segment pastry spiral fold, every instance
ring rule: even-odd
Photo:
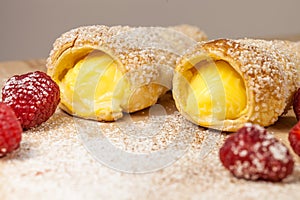
[[[113,121],[123,116],[123,112],[131,113],[148,107],[156,103],[159,97],[171,88],[173,73],[177,58],[187,48],[206,38],[205,34],[197,28],[192,26],[184,25],[165,28],[159,27],[139,27],[135,28],[126,26],[115,26],[111,27],[99,25],[77,28],[65,33],[54,42],[53,48],[47,61],[48,74],[57,82],[60,87],[61,93],[61,102],[60,107],[67,112],[73,115],[85,118],[101,121]]]
[[[235,131],[248,122],[256,123],[264,126],[268,126],[276,122],[279,116],[289,109],[292,101],[293,94],[299,86],[299,72],[300,62],[296,44],[288,41],[271,41],[248,39],[233,40],[227,39],[219,39],[211,41],[199,43],[185,53],[179,60],[176,67],[173,82],[173,95],[178,110],[187,118],[193,122],[201,126],[227,131]]]

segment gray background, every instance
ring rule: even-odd
[[[46,58],[51,50],[53,41],[64,32],[76,27],[83,25],[99,24],[112,25],[153,26],[159,25],[164,26],[186,23],[196,25],[205,31],[208,35],[210,39],[222,37],[238,38],[239,37],[273,37],[292,36],[300,33],[300,0],[270,0],[266,1],[260,0],[229,0],[225,1],[209,0],[121,0],[83,0],[79,1],[73,0],[0,0],[0,61],[7,60],[17,60],[39,58]]]

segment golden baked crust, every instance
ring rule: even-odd
[[[188,48],[196,43],[195,39],[199,40],[206,37],[204,33],[195,27],[186,26],[165,28],[159,27],[141,27],[115,26],[111,27],[99,25],[76,28],[64,34],[56,40],[47,62],[48,73],[57,83],[61,82],[68,71],[73,68],[76,63],[94,51],[101,51],[113,58],[116,63],[118,68],[130,83],[130,100],[128,100],[128,105],[117,110],[110,110],[100,115],[92,116],[78,116],[101,121],[113,121],[123,116],[122,111],[129,112],[134,112],[150,106],[156,103],[158,98],[171,88],[172,84],[173,69],[176,63],[176,59]],[[70,110],[63,103],[59,106],[70,114],[77,115],[76,112]]]
[[[173,82],[173,94],[177,107],[182,114],[195,123],[203,126],[207,126],[199,119],[192,118],[184,109],[183,91],[181,74],[190,68],[192,68],[195,63],[208,58],[214,60],[222,60],[228,62],[236,72],[240,74],[245,83],[247,98],[247,102],[246,107],[241,116],[235,119],[225,119],[221,121],[215,121],[210,124],[209,127],[227,131],[235,131],[247,122],[251,122],[259,124],[263,126],[268,126],[277,121],[278,117],[284,113],[291,104],[293,94],[299,86],[298,76],[299,58],[292,47],[294,44],[287,41],[271,41],[248,39],[233,40],[227,39],[219,39],[211,41],[199,43],[193,48],[188,51],[178,62]],[[193,63],[188,65],[185,63]]]

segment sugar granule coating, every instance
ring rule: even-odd
[[[300,156],[300,122],[299,122],[290,130],[289,134],[288,139],[292,148],[297,155]]]
[[[60,100],[60,93],[58,85],[46,74],[43,72],[38,71],[20,75],[14,76],[7,80],[7,81],[2,89],[2,101],[8,105],[13,109],[23,128],[24,129],[28,129],[37,126],[46,121],[52,116],[55,111]]]
[[[148,40],[149,42],[149,37],[147,37],[147,33],[141,37],[145,39],[143,39],[142,44],[137,41],[132,40],[133,43],[128,46],[122,45],[123,41],[128,44],[126,41],[129,34],[125,34],[130,32],[129,36],[137,30],[147,29],[147,32],[160,29],[163,30],[163,27],[140,27],[118,26],[114,26],[110,27],[103,25],[95,25],[91,26],[84,26],[73,29],[61,35],[61,37],[57,38],[53,45],[53,47],[47,60],[47,67],[52,68],[54,64],[56,59],[67,49],[73,47],[82,46],[88,44],[92,46],[100,46],[108,44],[113,48],[113,51],[123,48],[124,52],[120,55],[120,59],[125,66],[128,63],[138,65],[138,60],[128,60],[126,61],[125,57],[133,58],[127,54],[131,53],[136,58],[143,60],[147,57],[146,52],[140,52],[140,54],[136,54],[131,47],[139,47],[144,44]],[[166,35],[165,39],[172,36],[174,34],[176,38],[181,33],[185,35],[191,39],[195,41],[202,41],[207,39],[206,34],[201,30],[196,27],[188,25],[180,25],[176,26],[168,27],[169,31],[166,29],[165,33],[172,35]],[[159,40],[160,44],[163,45],[171,41],[167,41]],[[177,40],[177,45],[186,41],[182,40]],[[148,34],[151,38],[154,35],[150,33]],[[159,33],[163,33],[163,31]]]
[[[287,147],[264,129],[265,128],[248,123],[245,126],[238,130],[238,132],[228,137],[219,152],[220,159],[224,167],[228,169],[235,177],[253,180],[263,180],[277,182],[285,178],[293,172],[294,162],[292,157]]]
[[[204,33],[195,27],[187,28],[190,26],[176,26],[168,28],[158,27],[140,27],[114,26],[110,27],[102,25],[96,25],[92,26],[84,26],[73,29],[63,34],[54,42],[53,47],[47,60],[48,73],[55,81],[57,75],[55,69],[59,63],[56,62],[66,51],[72,48],[78,48],[88,46],[101,51],[108,52],[120,61],[124,67],[120,70],[127,75],[132,85],[146,85],[150,82],[157,82],[169,88],[171,87],[172,72],[176,62],[178,55],[183,53],[186,49],[195,44],[200,39],[204,40],[206,37]],[[190,33],[193,28],[193,34]],[[164,87],[163,93],[166,91]]]
[[[2,157],[16,149],[20,146],[21,139],[22,129],[21,125],[16,116],[14,112],[9,106],[4,103],[0,102],[0,157]]]

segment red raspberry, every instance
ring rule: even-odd
[[[298,121],[300,120],[300,87],[294,95],[293,102],[293,109],[295,114]]]
[[[235,176],[239,178],[243,178],[252,180],[256,180],[279,181],[291,174],[294,167],[294,161],[287,147],[273,136],[273,135],[269,133],[262,127],[248,123],[236,133],[227,138],[219,153],[220,159],[223,165]]]
[[[37,71],[21,75],[17,75],[12,77],[7,81],[2,90],[2,100],[11,107],[15,111],[16,115],[20,121],[23,128],[26,129],[37,126],[46,121],[52,116],[55,111],[60,100],[60,93],[58,85],[46,74],[43,72]]]
[[[2,157],[11,152],[19,147],[21,139],[22,129],[21,125],[14,112],[9,106],[1,102],[0,103],[0,157]]]
[[[300,121],[290,130],[288,139],[289,139],[290,144],[295,153],[300,156]]]

